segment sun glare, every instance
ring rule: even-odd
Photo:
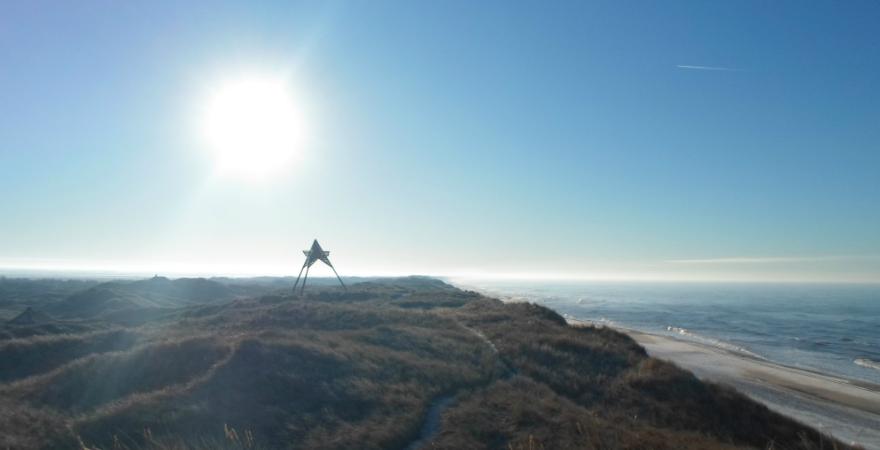
[[[292,164],[300,154],[305,141],[305,123],[288,82],[281,78],[251,76],[221,83],[210,94],[203,113],[202,131],[204,139],[221,174],[258,178],[278,173]]]

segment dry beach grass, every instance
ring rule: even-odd
[[[0,341],[0,353],[5,361],[0,376],[0,448],[322,448],[403,448],[416,441],[439,448],[845,448],[842,444],[762,406],[730,388],[705,382],[669,363],[649,357],[635,339],[611,329],[570,327],[561,316],[543,307],[527,304],[507,304],[424,277],[360,283],[347,292],[322,287],[301,298],[281,293],[229,298],[209,303],[189,303],[148,316],[152,319],[132,322],[129,316],[112,315],[80,320],[91,331],[58,335],[49,333]],[[424,435],[423,423],[431,407],[439,398],[449,398],[440,412],[439,428]]]

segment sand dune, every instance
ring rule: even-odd
[[[853,442],[870,449],[880,449],[880,385],[837,377],[775,363],[724,349],[660,335],[651,334],[629,329],[619,329],[628,334],[645,347],[651,356],[671,361],[692,372],[702,379],[729,384],[771,408],[824,431],[846,442]],[[573,319],[568,320],[574,324],[586,324]]]

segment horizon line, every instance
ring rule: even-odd
[[[811,284],[880,284],[880,277],[833,277],[797,276],[763,277],[689,275],[656,272],[590,272],[572,273],[491,271],[436,271],[364,270],[344,271],[340,276],[352,278],[384,278],[414,276],[424,276],[448,280],[526,281],[537,282],[640,282],[723,283],[788,283]],[[0,277],[25,278],[59,278],[138,279],[157,275],[172,278],[231,278],[286,277],[295,278],[295,264],[286,267],[249,265],[245,267],[239,266],[200,264],[67,264],[11,264],[0,260]],[[749,258],[720,258],[716,260],[668,260],[665,262],[707,264],[742,263]],[[318,279],[322,275],[312,275]],[[775,263],[785,258],[778,258]]]

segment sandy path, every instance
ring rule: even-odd
[[[417,450],[428,446],[434,440],[441,430],[441,423],[442,415],[448,407],[453,404],[455,397],[453,394],[448,396],[442,396],[432,401],[420,430],[419,435],[415,440],[405,447],[406,450]]]
[[[416,450],[426,447],[434,440],[441,430],[442,415],[448,408],[454,404],[456,394],[440,396],[432,400],[424,421],[420,429],[419,435],[415,440],[405,447],[406,450]],[[494,343],[490,340],[480,331],[458,322],[456,323],[463,328],[486,344],[495,355],[498,355],[498,350]],[[502,379],[504,379],[512,375],[513,371],[508,368]]]

